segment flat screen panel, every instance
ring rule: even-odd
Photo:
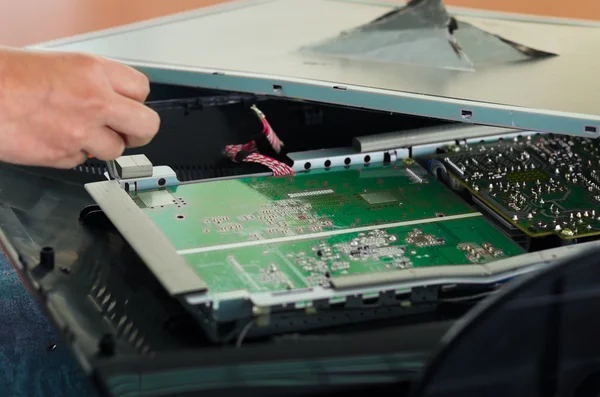
[[[90,52],[125,61],[146,71],[154,81],[273,95],[483,124],[596,137],[600,128],[600,80],[593,78],[600,65],[600,31],[596,26],[533,22],[455,14],[458,21],[516,40],[521,44],[555,52],[558,56],[532,61],[500,63],[478,66],[473,70],[427,66],[402,62],[351,58],[308,52],[303,49],[370,22],[393,9],[387,2],[324,0],[256,0],[230,3],[124,28],[48,44],[45,48]]]

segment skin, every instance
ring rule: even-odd
[[[72,168],[82,163],[91,155],[100,160],[113,160],[120,156],[126,148],[143,146],[150,142],[159,130],[160,122],[158,114],[143,104],[150,91],[149,79],[140,72],[119,63],[90,55],[56,52],[39,52],[4,48],[0,48],[0,161],[14,164],[58,168]]]

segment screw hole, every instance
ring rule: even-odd
[[[324,165],[327,169],[328,168],[331,166],[331,162],[330,160],[326,160],[324,163]]]
[[[348,156],[347,158],[345,158],[344,163],[345,165],[349,165],[351,164],[351,160]]]
[[[158,185],[160,186],[164,186],[166,184],[166,180],[164,178],[160,178],[158,181]]]
[[[306,162],[304,165],[305,170],[309,170],[311,168],[311,164],[310,162]]]
[[[368,155],[367,154],[364,158],[364,162],[367,163],[369,163],[371,161],[371,157]]]

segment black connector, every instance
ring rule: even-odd
[[[116,351],[116,342],[114,336],[111,334],[104,334],[100,340],[99,339],[98,346],[99,354],[106,357],[110,356],[114,356]]]
[[[235,154],[235,161],[239,163],[240,163],[248,157],[251,153],[247,151],[243,150],[242,150]]]
[[[50,247],[45,247],[40,250],[40,266],[48,270],[53,270],[55,266],[55,253],[54,248]]]

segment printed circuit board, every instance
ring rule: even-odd
[[[557,235],[564,239],[571,239],[600,235],[600,171],[600,144],[595,140],[577,137],[537,134],[517,137],[512,139],[450,147],[448,152],[434,157],[443,164],[447,171],[477,198],[507,221],[532,237]]]
[[[414,267],[479,264],[523,253],[520,249],[505,238],[501,232],[490,226],[482,216],[419,225],[383,228],[378,228],[364,232],[351,232],[304,240],[292,240],[275,244],[266,244],[247,246],[232,250],[224,249],[188,254],[188,261],[208,284],[210,293],[215,294],[241,290],[252,292],[273,292],[308,288],[318,286],[329,288],[331,280],[337,277],[349,275],[353,276],[392,270],[400,271]]]
[[[387,271],[402,271],[418,267],[482,264],[520,254],[522,249],[505,236],[462,200],[434,179],[419,165],[409,159],[390,164],[312,171],[289,177],[257,177],[201,182],[131,194],[135,203],[159,228],[194,270],[208,284],[208,294],[216,298],[220,295],[242,290],[250,292],[272,292],[298,290],[314,287],[331,288],[330,281],[337,277]]]

